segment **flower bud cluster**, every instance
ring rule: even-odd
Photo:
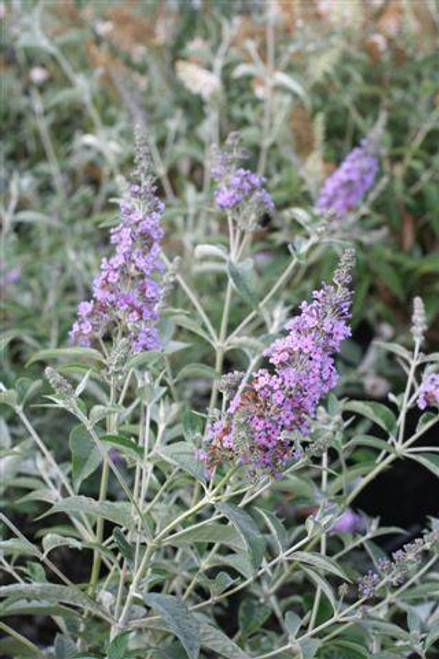
[[[218,389],[225,397],[229,399],[235,395],[245,375],[244,372],[237,371],[233,371],[222,376],[219,381],[218,385]]]
[[[411,333],[415,341],[422,341],[427,327],[425,308],[422,299],[419,297],[415,297],[413,303],[413,309],[412,322]]]
[[[67,379],[62,376],[51,367],[47,367],[45,370],[46,377],[51,387],[62,403],[64,407],[73,413],[77,410],[76,400],[76,395],[74,389]]]
[[[358,589],[358,593],[360,597],[371,597],[376,596],[380,582],[385,579],[395,586],[403,583],[408,578],[421,561],[423,552],[431,550],[439,541],[439,529],[436,528],[421,538],[417,538],[412,542],[404,545],[402,549],[398,550],[392,554],[392,560],[385,558],[379,559],[377,564],[378,572],[370,571],[359,579],[357,583]]]

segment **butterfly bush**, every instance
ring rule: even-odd
[[[149,173],[149,165],[144,148],[138,147],[136,156],[137,168],[133,175],[134,182],[129,186],[127,198],[120,204],[120,223],[112,229],[110,241],[115,250],[111,257],[102,259],[100,271],[93,284],[93,298],[89,301],[81,302],[78,307],[78,319],[74,324],[70,333],[71,340],[82,346],[89,346],[97,337],[103,337],[110,327],[116,328],[119,335],[128,338],[132,351],[153,350],[158,349],[160,344],[156,323],[158,319],[158,308],[163,295],[163,285],[160,276],[165,267],[160,258],[161,251],[160,242],[164,236],[161,221],[164,205],[157,195],[153,177]]]
[[[372,186],[379,170],[378,152],[376,135],[371,135],[363,140],[347,157],[339,167],[325,182],[316,202],[317,209],[323,212],[332,212],[337,220],[343,220],[351,211],[355,209],[364,196]]]
[[[275,341],[264,353],[272,368],[261,368],[243,384],[233,398],[223,419],[216,421],[211,425],[207,448],[202,457],[211,466],[227,456],[277,476],[285,464],[294,457],[299,457],[298,439],[310,433],[310,420],[315,416],[318,402],[336,385],[338,379],[333,354],[339,351],[342,341],[351,335],[349,324],[352,295],[348,287],[351,280],[350,272],[354,257],[353,250],[347,250],[343,256],[333,279],[333,285],[324,284],[321,289],[314,292],[312,303],[303,302],[300,307],[301,313],[286,324],[286,336]]]

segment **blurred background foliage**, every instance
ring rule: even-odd
[[[349,358],[358,363],[373,337],[403,339],[407,334],[413,296],[424,297],[430,322],[429,348],[439,342],[439,252],[438,119],[438,8],[430,1],[383,0],[340,2],[321,0],[262,2],[92,2],[69,0],[62,2],[2,2],[3,123],[5,130],[2,193],[4,200],[2,286],[4,345],[9,347],[3,363],[7,384],[11,384],[34,349],[65,345],[78,301],[87,297],[99,261],[108,243],[108,228],[116,219],[117,176],[128,173],[132,160],[133,124],[140,121],[148,131],[151,153],[166,206],[167,254],[184,256],[183,267],[200,290],[203,302],[218,324],[221,304],[214,294],[220,280],[214,274],[202,278],[203,266],[194,262],[194,245],[220,239],[223,228],[210,210],[209,148],[212,142],[222,142],[230,131],[239,130],[250,155],[249,165],[264,174],[279,211],[254,240],[261,291],[289,259],[287,246],[297,243],[304,230],[297,218],[313,223],[311,208],[324,180],[385,113],[381,174],[373,192],[342,236],[357,243],[358,257],[354,339]],[[332,270],[337,255],[328,252],[282,295],[286,305],[293,306]]]

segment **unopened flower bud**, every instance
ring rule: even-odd
[[[415,297],[413,303],[413,308],[412,323],[411,332],[413,337],[415,341],[421,342],[423,340],[425,332],[427,328],[425,309],[422,299],[419,297]]]

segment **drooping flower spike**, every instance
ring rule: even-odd
[[[210,468],[225,459],[241,462],[276,476],[297,453],[298,440],[310,433],[310,421],[315,417],[318,403],[336,384],[338,379],[333,356],[340,348],[342,341],[351,335],[349,324],[352,295],[348,287],[351,280],[350,273],[354,258],[354,250],[346,250],[333,277],[333,285],[324,284],[320,290],[314,292],[312,303],[304,302],[300,305],[301,313],[286,324],[287,334],[274,342],[266,352],[271,368],[261,368],[244,383],[233,398],[223,418],[211,424],[206,448],[201,456]]]
[[[165,206],[157,196],[155,183],[151,173],[145,140],[138,131],[136,138],[136,169],[133,175],[133,182],[129,187],[127,199],[120,204],[120,224],[111,230],[111,244],[115,247],[112,256],[102,260],[99,274],[93,282],[93,296],[90,301],[82,302],[78,307],[78,318],[69,334],[74,343],[89,347],[98,337],[102,338],[109,333],[128,339],[130,347],[135,352],[158,349],[160,344],[157,328],[158,309],[163,293],[161,276],[164,266],[160,258],[163,231],[160,220]]]

